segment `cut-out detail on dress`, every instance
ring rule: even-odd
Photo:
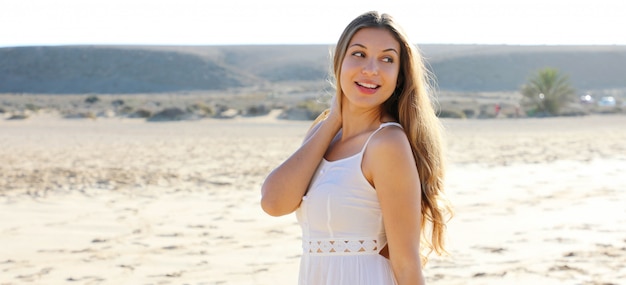
[[[303,247],[304,251],[313,254],[330,254],[334,253],[338,254],[353,253],[363,253],[365,254],[378,253],[378,241],[375,239],[360,239],[358,240],[323,240],[303,241]]]

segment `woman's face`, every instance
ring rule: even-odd
[[[363,28],[356,32],[349,43],[342,65],[340,77],[340,86],[344,93],[350,107],[363,108],[371,108],[378,107],[390,97],[395,89],[400,67],[400,45],[388,30],[380,28]]]

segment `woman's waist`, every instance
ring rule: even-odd
[[[352,255],[377,254],[386,244],[386,238],[383,234],[378,236],[350,237],[303,237],[302,241],[303,253],[311,255]]]

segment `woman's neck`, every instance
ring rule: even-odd
[[[356,110],[349,108],[342,108],[342,140],[347,139],[351,137],[362,133],[368,131],[378,128],[383,121],[385,117],[381,109]]]

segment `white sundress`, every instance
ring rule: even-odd
[[[401,126],[397,123],[383,123],[369,137],[359,153],[349,157],[334,161],[322,160],[312,180],[307,193],[302,199],[301,205],[295,212],[303,233],[302,241],[303,253],[300,264],[299,285],[392,285],[396,283],[389,260],[379,254],[387,243],[380,207],[376,192],[363,175],[361,165],[363,154],[372,136],[384,127],[391,125]]]

